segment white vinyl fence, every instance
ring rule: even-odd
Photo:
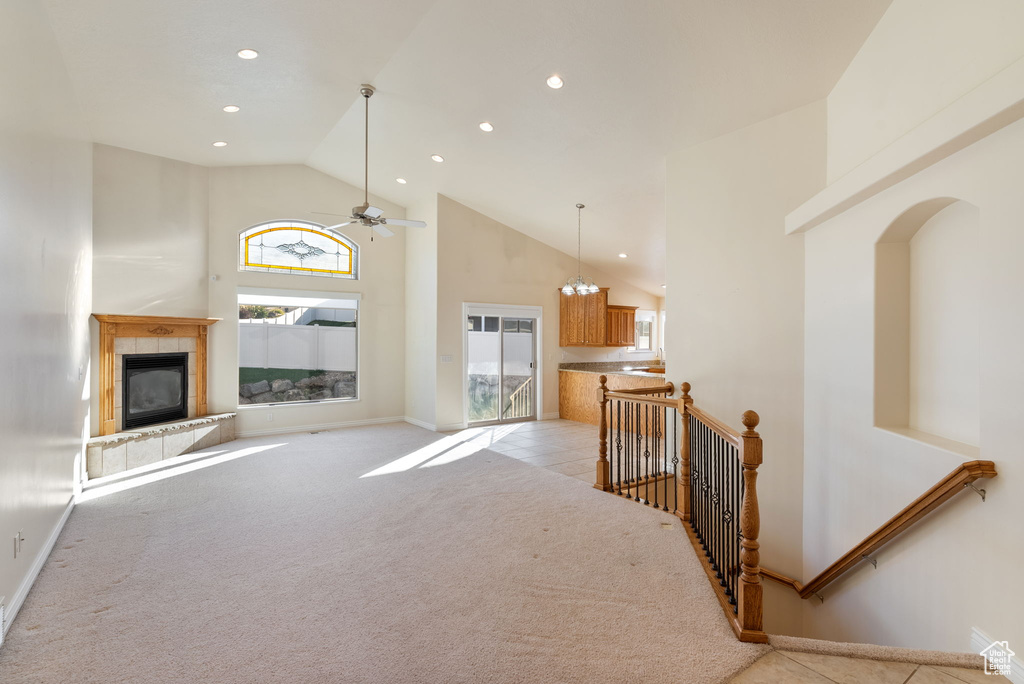
[[[343,371],[357,371],[356,328],[352,327],[257,324],[239,325],[239,367],[272,368]]]

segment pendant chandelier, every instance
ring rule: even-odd
[[[599,288],[589,276],[585,279],[581,276],[581,210],[586,206],[577,202],[578,218],[578,273],[574,279],[571,275],[561,289],[562,294],[569,295],[577,294],[580,295],[585,295],[598,292]]]

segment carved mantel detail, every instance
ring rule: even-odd
[[[196,380],[197,384],[196,403],[197,416],[207,415],[207,328],[221,319],[211,318],[185,318],[177,317],[92,314],[100,324],[99,355],[99,431],[101,436],[113,434],[117,431],[115,413],[115,364],[114,339],[119,338],[160,337],[187,337],[196,339]]]

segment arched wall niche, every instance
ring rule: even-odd
[[[875,253],[875,425],[931,442],[947,440],[973,447],[979,446],[980,323],[978,316],[979,249],[980,211],[974,204],[951,197],[939,197],[916,204],[899,215],[878,238]]]

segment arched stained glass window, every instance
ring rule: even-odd
[[[239,242],[239,270],[358,279],[358,246],[344,235],[328,233],[322,225],[301,221],[274,221],[253,226],[241,232]]]

